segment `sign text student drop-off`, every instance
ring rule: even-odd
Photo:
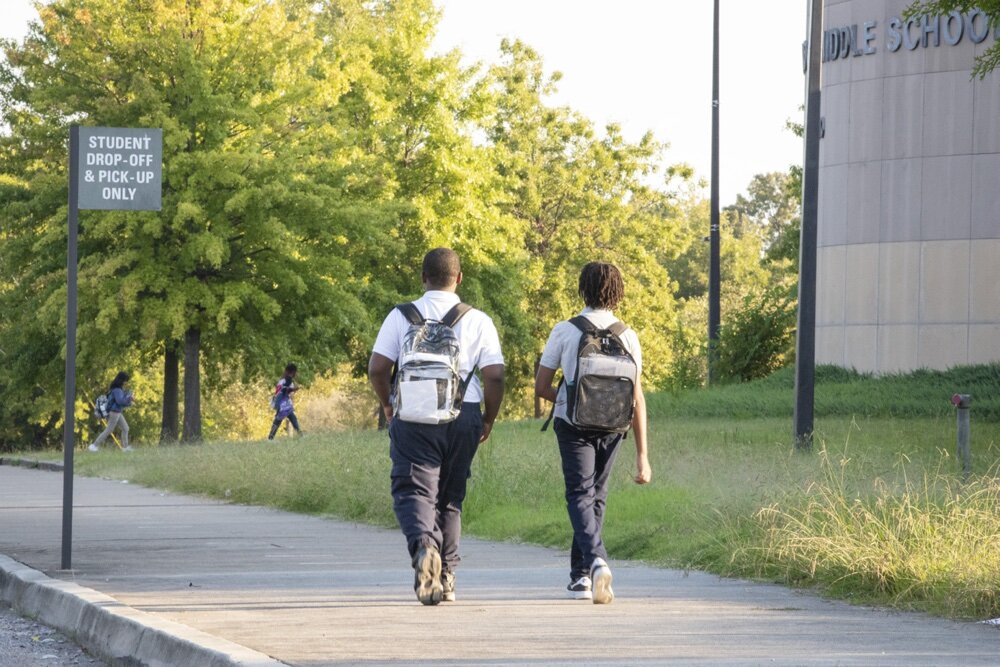
[[[80,139],[78,176],[80,209],[122,210],[160,210],[162,161],[162,129],[131,128],[79,127]]]

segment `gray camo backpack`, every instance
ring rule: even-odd
[[[607,328],[599,328],[583,315],[568,320],[581,332],[577,355],[576,371],[573,383],[566,383],[567,409],[567,420],[580,429],[625,433],[630,428],[634,409],[634,394],[638,371],[636,362],[623,343],[621,337],[629,328],[619,320]],[[554,405],[552,413],[541,429],[546,430],[554,412]]]

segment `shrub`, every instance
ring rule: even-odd
[[[745,296],[743,300],[742,308],[727,317],[720,329],[715,366],[716,375],[720,380],[745,381],[766,377],[789,362],[793,355],[796,312],[796,300],[788,287],[774,286]]]

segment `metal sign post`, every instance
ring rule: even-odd
[[[61,567],[65,571],[72,568],[72,526],[75,429],[78,232],[78,210],[83,209],[108,210],[160,210],[162,173],[162,129],[83,127],[74,125],[70,127],[69,166],[67,284],[67,316],[65,382],[63,504]]]
[[[72,517],[75,411],[75,387],[77,304],[78,173],[79,127],[74,125],[70,129],[70,148],[68,214],[67,300],[67,329],[65,367],[64,457],[62,540],[61,568],[65,570],[71,569]]]

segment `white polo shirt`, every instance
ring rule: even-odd
[[[454,328],[460,347],[459,371],[463,379],[475,369],[504,363],[498,333],[490,317],[481,311],[473,308],[462,317]],[[373,347],[373,351],[393,361],[398,360],[403,341],[410,324],[398,309],[394,308],[384,320]],[[441,320],[454,305],[461,301],[455,292],[430,290],[413,302],[425,319]],[[473,375],[464,398],[464,402],[480,403],[484,398],[479,378]]]
[[[556,324],[551,332],[543,351],[539,364],[552,370],[562,369],[565,382],[560,385],[557,395],[553,416],[567,420],[566,382],[575,382],[577,355],[582,332],[566,319]],[[642,371],[642,355],[638,337],[630,327],[621,335],[622,343],[636,362],[638,376]],[[585,307],[580,314],[587,318],[598,328],[606,328],[618,321],[611,311]]]

